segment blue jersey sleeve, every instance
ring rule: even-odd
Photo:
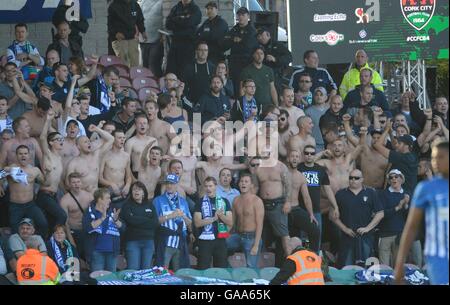
[[[428,182],[422,182],[417,185],[417,186],[412,199],[412,203],[411,206],[415,208],[418,208],[425,209],[429,202],[428,199],[427,193],[427,189],[426,184],[427,186]]]

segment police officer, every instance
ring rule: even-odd
[[[196,35],[196,30],[201,21],[202,15],[199,7],[191,0],[182,0],[172,8],[166,20],[166,27],[173,32],[172,44],[170,48],[168,64],[166,72],[171,72],[181,76],[182,70],[186,64],[192,62],[194,54]]]
[[[283,71],[292,61],[292,54],[282,43],[277,41],[273,41],[269,29],[263,27],[258,30],[257,40],[265,50],[266,56],[264,62],[265,65],[273,69],[275,78],[275,85],[278,91],[281,90]]]
[[[223,42],[224,51],[231,49],[230,59],[229,57],[230,74],[235,90],[235,97],[239,97],[240,85],[240,76],[242,69],[250,64],[252,59],[252,51],[258,46],[258,42],[256,38],[256,30],[249,20],[249,10],[245,7],[241,7],[237,12],[238,22],[226,35]]]
[[[289,247],[293,249],[292,254],[288,256],[284,264],[280,270],[270,283],[270,285],[280,285],[286,282],[289,285],[324,285],[324,276],[321,268],[322,260],[316,253],[310,251],[303,247],[300,238],[294,237],[289,239]]]
[[[224,53],[222,49],[220,44],[224,37],[228,31],[228,24],[222,17],[218,15],[218,10],[216,2],[212,1],[206,4],[206,14],[208,18],[201,26],[197,31],[197,35],[198,41],[204,41],[208,44],[209,50],[209,59],[212,63],[217,64],[217,62],[224,59]]]

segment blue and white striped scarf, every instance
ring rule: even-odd
[[[120,232],[115,224],[113,217],[113,212],[111,211],[108,217],[108,227],[105,233],[102,232],[103,223],[96,228],[88,232],[90,234],[94,232],[95,232],[99,234],[106,234],[116,236],[120,236]],[[88,211],[92,220],[96,220],[96,218],[91,206],[90,205]]]

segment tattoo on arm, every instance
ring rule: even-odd
[[[290,196],[291,192],[291,178],[288,170],[286,166],[283,165],[282,168],[281,179],[283,186],[283,197],[287,198],[287,200]]]

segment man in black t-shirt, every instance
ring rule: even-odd
[[[227,251],[226,240],[229,236],[229,230],[233,223],[231,205],[227,199],[218,197],[216,194],[217,180],[212,177],[208,177],[204,181],[205,196],[196,204],[194,212],[194,226],[199,229],[198,246],[198,269],[203,270],[211,267],[211,259],[213,258],[214,267],[223,268],[227,268]]]
[[[303,154],[305,162],[301,163],[298,167],[298,169],[305,177],[307,181],[309,194],[312,202],[314,215],[318,222],[320,231],[322,231],[322,218],[320,210],[320,200],[321,188],[323,187],[330,203],[332,204],[334,217],[339,217],[339,213],[335,197],[330,185],[329,178],[325,168],[315,163],[316,148],[311,145],[304,146]],[[299,196],[300,207],[306,208],[305,207],[302,196]]]

